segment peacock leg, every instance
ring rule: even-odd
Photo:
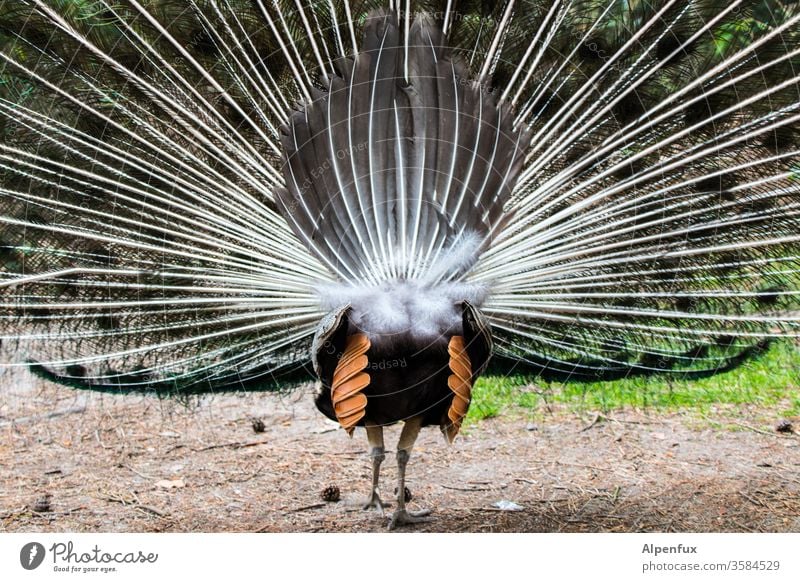
[[[367,423],[366,428],[370,449],[370,456],[373,464],[372,487],[370,496],[364,504],[363,509],[377,508],[383,514],[384,505],[379,496],[378,489],[380,469],[381,464],[385,458],[383,432],[383,427]]]
[[[404,423],[397,449],[398,477],[398,489],[397,508],[393,513],[389,525],[390,531],[398,525],[426,522],[432,519],[425,516],[430,514],[431,510],[424,510],[416,512],[411,512],[405,509],[405,473],[411,450],[421,429],[422,417],[414,417]]]

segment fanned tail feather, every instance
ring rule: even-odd
[[[760,352],[773,338],[798,336],[798,244],[800,240],[800,15],[796,3],[775,1],[579,0],[477,2],[278,2],[231,0],[80,0],[0,0],[0,340],[5,360],[78,385],[112,390],[147,389],[168,392],[273,388],[275,375],[302,370],[322,311],[320,285],[375,287],[394,280],[487,290],[481,309],[492,326],[497,355],[553,377],[611,378],[633,373],[667,372],[698,376],[729,368]],[[458,247],[478,237],[473,256],[460,257]]]
[[[345,282],[356,285],[367,283],[377,284],[394,279],[425,279],[444,252],[477,235],[481,240],[471,259],[459,269],[439,274],[444,278],[458,278],[469,270],[483,249],[490,245],[523,162],[530,136],[526,128],[514,128],[512,111],[473,78],[461,60],[452,57],[438,26],[425,14],[415,18],[404,39],[396,14],[390,11],[371,12],[365,23],[363,45],[356,58],[339,63],[340,73],[327,80],[327,90],[319,93],[292,115],[282,140],[286,159],[284,167],[287,189],[277,191],[284,214],[300,239]]]

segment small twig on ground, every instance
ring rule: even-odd
[[[98,429],[94,431],[94,435],[95,439],[102,448],[106,450],[114,448],[110,446],[105,444],[102,440],[99,429]]]
[[[16,510],[5,512],[0,514],[0,519],[4,522],[9,521],[20,516],[31,512],[28,506],[23,506]]]
[[[268,444],[266,441],[261,440],[259,441],[242,441],[223,443],[212,445],[207,446],[199,449],[193,449],[194,452],[203,452],[220,448],[232,448],[236,449],[261,445]]]
[[[309,505],[289,510],[288,513],[295,513],[313,509],[316,509],[324,507],[328,504],[326,503],[318,503]]]
[[[145,479],[151,480],[157,478],[154,476],[145,474],[138,471],[129,465],[125,464],[122,464],[121,467],[126,469]]]
[[[227,483],[243,483],[251,480],[257,477],[262,474],[265,467],[263,464],[255,472],[251,473],[239,478],[230,478],[218,484],[221,485]]]
[[[599,413],[596,413],[590,424],[589,424],[581,429],[580,432],[584,432],[589,430],[595,426],[600,422],[607,419],[605,416]]]
[[[19,513],[16,515],[27,515],[32,518],[45,518],[43,519],[51,518],[59,516],[64,516],[73,514],[87,508],[84,506],[78,506],[80,507],[73,508],[63,511],[55,511],[39,512],[28,510]]]
[[[465,487],[451,486],[443,484],[440,484],[441,487],[447,489],[451,490],[471,492],[484,491],[489,491],[507,488],[508,484],[503,484],[493,487]]]
[[[740,495],[755,505],[757,505],[763,507],[767,507],[766,504],[741,491],[740,490]]]
[[[332,432],[334,432],[340,429],[338,425],[337,426],[331,427],[326,427],[318,429],[312,430],[311,433],[314,434],[324,434]]]
[[[358,458],[363,456],[366,457],[365,453],[357,452],[351,452],[323,451],[319,451],[309,450],[303,452],[314,455],[331,456],[337,456],[351,458]],[[391,451],[385,451],[389,453]]]
[[[567,466],[571,467],[587,469],[599,471],[609,471],[613,472],[615,469],[608,467],[601,467],[590,465],[574,463],[570,463],[556,460],[556,464],[563,466]]]
[[[712,423],[719,425],[726,423],[729,423],[746,429],[757,433],[778,438],[787,438],[786,435],[779,434],[773,431],[762,429],[731,419],[725,419],[721,421],[713,419],[704,414],[700,414],[703,418]],[[787,437],[791,439],[791,436]]]
[[[133,505],[134,508],[143,511],[143,512],[152,514],[163,519],[167,517],[167,514],[151,506],[141,504],[137,504]]]
[[[124,506],[128,507],[152,514],[165,520],[169,515],[151,506],[142,504],[134,493],[129,500],[118,494],[107,493],[102,499],[114,503],[118,503]]]
[[[0,427],[5,427],[14,425],[35,423],[63,416],[74,414],[80,414],[86,412],[86,406],[78,406],[45,414],[19,418],[8,421],[4,421],[0,422]]]

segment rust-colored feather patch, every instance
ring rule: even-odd
[[[370,376],[364,370],[368,365],[368,359],[366,353],[370,347],[370,342],[368,336],[364,334],[355,334],[347,337],[345,349],[335,369],[331,386],[331,397],[337,419],[348,434],[352,434],[357,423],[364,417],[367,400],[362,391],[370,382]]]
[[[471,399],[472,379],[472,365],[465,347],[464,338],[460,336],[452,336],[448,346],[448,352],[450,357],[449,366],[452,373],[448,379],[448,385],[454,396],[447,414],[448,419],[442,423],[442,430],[450,443],[454,440],[468,411]]]

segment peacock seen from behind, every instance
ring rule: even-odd
[[[389,527],[428,519],[405,508],[405,470],[419,429],[434,424],[452,443],[467,413],[476,379],[487,370],[532,372],[547,378],[607,379],[658,372],[692,378],[725,371],[762,352],[774,338],[798,336],[798,243],[800,239],[800,15],[796,1],[622,0],[347,2],[208,0],[0,0],[0,345],[6,365],[27,365],[46,378],[90,390],[178,395],[234,390],[272,390],[317,378],[316,407],[350,433],[365,426],[373,465],[372,492],[364,507],[384,508],[378,493],[384,426],[404,422],[397,449],[398,499]]]

